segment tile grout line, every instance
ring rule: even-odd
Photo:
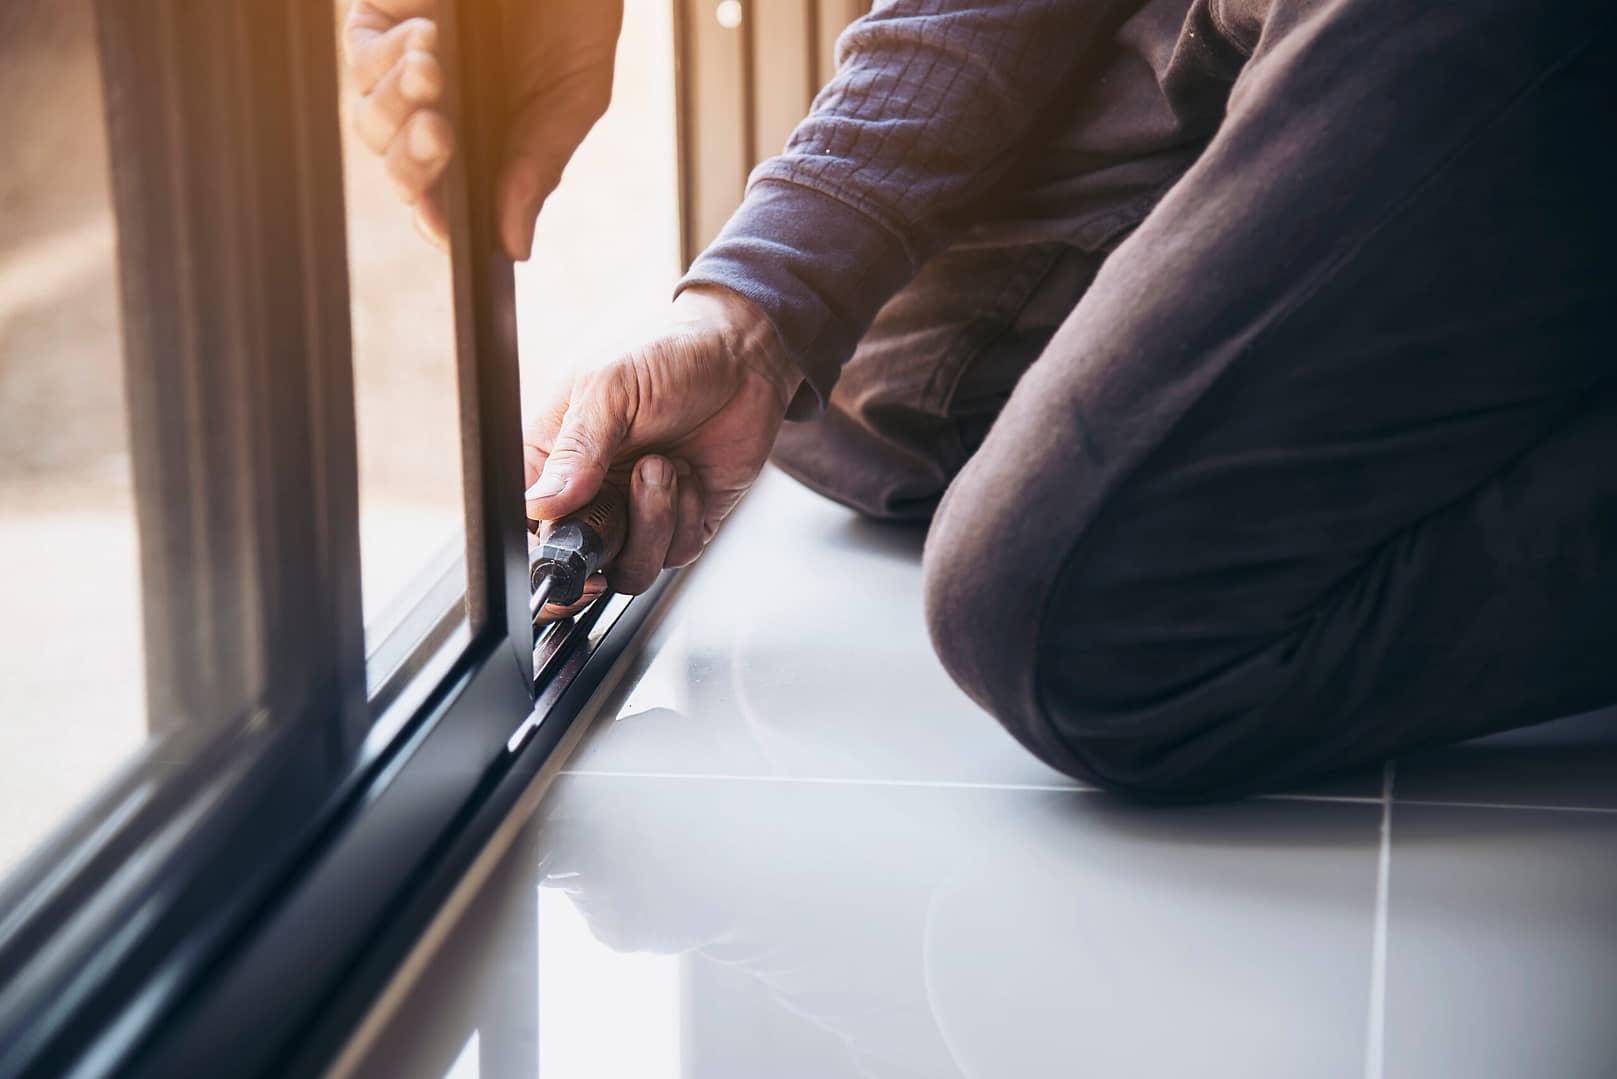
[[[1380,795],[1372,796],[1338,795],[1320,795],[1301,793],[1274,793],[1253,795],[1253,800],[1308,802],[1317,803],[1372,805],[1379,806],[1384,804],[1384,797]]]
[[[757,775],[730,773],[664,772],[628,770],[565,769],[559,775],[598,778],[729,781],[734,782],[771,782],[828,785],[906,787],[934,789],[963,789],[1099,793],[1099,788],[1074,783],[1024,784],[983,781],[951,780],[915,780],[827,776]],[[1617,807],[1459,801],[1454,800],[1397,798],[1392,800],[1398,805],[1442,808],[1582,813],[1617,815]],[[1266,793],[1251,796],[1253,800],[1386,806],[1389,795],[1340,795],[1297,793]]]
[[[1517,810],[1531,812],[1556,812],[1602,814],[1617,814],[1617,807],[1601,806],[1554,805],[1525,803],[1521,804],[1460,801],[1437,799],[1406,799],[1398,799],[1399,805],[1464,809]]]
[[[988,790],[1041,792],[1101,793],[1099,788],[1076,783],[1022,784],[982,781],[948,780],[916,780],[823,776],[757,775],[725,773],[659,772],[616,770],[566,769],[560,775],[593,778],[683,780],[765,783],[792,783],[813,785]],[[1381,805],[1381,797],[1334,795],[1284,794],[1254,795],[1255,800],[1288,801],[1345,804]]]
[[[1365,1079],[1383,1079],[1385,1047],[1385,1010],[1390,866],[1390,844],[1395,762],[1389,761],[1383,765],[1382,810],[1377,867],[1367,1028]]]
[[[567,769],[561,775],[596,778],[695,780],[764,783],[787,783],[840,786],[864,786],[942,789],[970,789],[1078,793],[1098,793],[1098,788],[1073,784],[1019,784],[942,780],[910,780],[843,777],[762,775]]]

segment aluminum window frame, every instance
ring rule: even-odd
[[[366,654],[359,597],[358,495],[334,25],[329,0],[256,0],[251,4],[159,0],[96,0],[112,145],[145,599],[153,737],[119,775],[0,884],[0,1076],[318,1075],[336,1059],[448,898],[678,582],[669,573],[644,597],[610,599],[534,642],[529,620],[512,270],[494,240],[492,194],[500,122],[500,3],[466,3],[463,20],[446,9],[442,37],[461,152],[448,178],[467,522],[466,546],[431,563],[398,622]],[[835,33],[868,6],[856,0],[744,0],[740,33],[716,25],[711,4],[674,0],[682,251],[689,261],[739,201],[748,168],[781,136],[784,119],[830,77]],[[454,586],[464,559],[467,618]],[[271,692],[244,707],[257,681]]]
[[[132,762],[0,884],[0,1077],[43,1075],[299,1074],[320,1068],[461,873],[542,766],[667,588],[602,604],[546,636],[536,683],[528,585],[512,268],[495,243],[491,206],[500,99],[500,4],[446,5],[442,39],[462,152],[448,179],[467,506],[466,621],[448,614],[461,598],[429,586],[372,655],[384,664],[369,699],[359,586],[358,496],[335,36],[330,0],[255,0],[254,4],[96,0],[117,214],[153,736]],[[94,627],[86,627],[85,662],[94,663]]]

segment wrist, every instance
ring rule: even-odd
[[[788,354],[776,327],[760,305],[732,289],[713,284],[694,284],[681,291],[674,301],[675,318],[682,322],[698,322],[719,328],[733,357],[752,373],[764,378],[776,392],[784,409],[790,403],[804,382],[804,375]]]

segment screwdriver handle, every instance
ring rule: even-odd
[[[561,520],[542,524],[539,533],[539,543],[530,555],[530,588],[535,589],[548,578],[551,582],[548,602],[561,605],[573,604],[581,597],[588,578],[618,555],[625,541],[628,525],[627,497],[621,488],[609,482],[603,485],[595,499],[582,510]]]
[[[626,493],[614,483],[604,483],[595,499],[583,510],[564,520],[576,521],[593,531],[598,540],[592,546],[600,552],[598,560],[591,572],[613,559],[620,553],[625,542],[628,524],[628,507]]]

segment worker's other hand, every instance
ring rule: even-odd
[[[573,153],[610,102],[616,44],[622,21],[622,0],[503,0],[510,125],[506,133],[496,192],[499,236],[508,256],[521,261],[530,255],[536,217]],[[343,42],[349,70],[361,98],[352,116],[356,133],[381,158],[403,201],[414,208],[418,229],[441,246],[447,242],[447,216],[440,179],[454,152],[455,135],[442,107],[445,79],[435,15],[438,0],[354,0],[345,20]]]
[[[665,566],[683,566],[695,559],[762,470],[801,377],[783,352],[773,326],[757,305],[724,288],[694,287],[674,300],[667,326],[644,343],[602,367],[578,375],[556,393],[528,426],[525,448],[528,517],[534,521],[557,520],[588,506],[608,474],[627,475],[629,526],[623,550],[605,574],[615,591],[632,594],[648,589]]]

